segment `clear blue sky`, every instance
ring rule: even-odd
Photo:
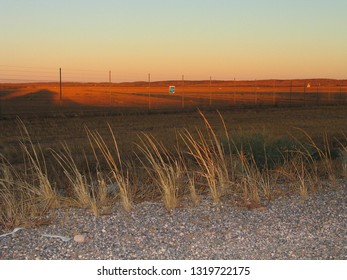
[[[90,70],[84,79],[107,79],[106,71],[112,70],[114,80],[135,80],[144,79],[149,71],[154,79],[178,79],[183,73],[187,79],[207,79],[211,75],[217,79],[307,78],[321,77],[334,78],[347,78],[347,0],[166,0],[48,0],[0,0],[0,19],[1,33],[0,56],[0,75],[5,75],[5,71],[9,69],[15,70],[21,67],[45,68],[54,69],[61,67],[72,75],[79,75],[78,70]]]

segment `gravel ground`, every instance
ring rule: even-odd
[[[299,197],[285,197],[274,201],[261,210],[250,210],[237,208],[222,204],[215,205],[206,199],[197,206],[176,209],[169,212],[163,207],[162,203],[146,202],[136,205],[134,210],[127,214],[118,206],[108,215],[96,217],[82,209],[58,210],[54,215],[54,223],[50,225],[20,230],[14,234],[0,238],[0,259],[346,259],[347,254],[346,233],[346,203],[347,185],[345,184],[336,190],[317,193],[304,200]],[[61,235],[72,239],[66,242],[58,238],[41,236],[43,234]],[[83,235],[85,242],[76,242],[74,238],[78,234]]]

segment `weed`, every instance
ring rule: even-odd
[[[132,207],[131,189],[129,176],[129,172],[124,170],[122,165],[123,165],[120,154],[119,150],[118,145],[113,132],[109,124],[108,125],[109,129],[111,133],[114,147],[116,151],[116,156],[112,155],[111,151],[104,140],[98,132],[94,132],[86,128],[87,133],[94,155],[98,162],[98,157],[95,150],[93,144],[95,144],[101,152],[109,167],[110,168],[111,176],[119,189],[121,201],[125,210],[130,210]]]
[[[178,194],[184,171],[184,165],[179,159],[175,159],[168,151],[163,144],[157,141],[149,134],[143,133],[140,139],[141,144],[138,147],[140,151],[144,156],[145,160],[138,156],[143,166],[158,187],[162,195],[162,198],[167,209],[172,209],[178,206]]]
[[[96,198],[95,193],[88,183],[86,176],[81,173],[76,164],[72,156],[71,152],[69,148],[66,144],[63,144],[63,151],[59,153],[53,150],[52,149],[52,153],[54,157],[62,168],[65,176],[70,184],[70,186],[73,190],[74,196],[72,199],[73,203],[74,204],[80,207],[85,207],[90,209],[95,215],[99,215],[99,211]]]
[[[18,119],[19,126],[21,130],[22,136],[21,147],[24,153],[28,160],[30,174],[33,180],[32,185],[37,187],[33,188],[33,191],[35,191],[40,202],[43,204],[42,209],[47,210],[53,207],[59,207],[59,199],[58,195],[56,191],[51,184],[47,174],[47,168],[44,155],[39,144],[37,149],[32,141],[28,131],[26,127],[22,121]]]
[[[332,184],[336,186],[336,176],[333,165],[333,159],[336,159],[338,156],[337,152],[331,148],[329,142],[327,133],[324,134],[323,139],[323,145],[324,146],[320,147],[307,132],[303,130],[298,128],[298,130],[302,132],[305,136],[308,141],[303,143],[298,141],[302,148],[301,150],[305,153],[305,157],[314,169],[317,179],[320,174],[327,177]]]
[[[200,175],[205,178],[210,191],[210,193],[214,202],[218,202],[222,195],[226,193],[231,185],[231,180],[228,167],[232,162],[232,157],[227,158],[221,141],[205,116],[200,112],[199,112],[203,119],[206,127],[206,133],[204,134],[202,130],[196,128],[197,139],[187,130],[180,134],[183,141],[188,149],[188,154],[193,157],[200,168]],[[220,115],[224,127],[224,131],[228,140],[230,139],[223,119]],[[230,142],[228,141],[228,146],[230,151]],[[231,169],[231,173],[235,170]]]
[[[230,195],[241,199],[247,208],[260,207],[264,199],[271,200],[281,192],[281,188],[277,188],[279,180],[303,197],[307,197],[312,192],[319,190],[323,179],[337,184],[337,175],[335,165],[339,164],[342,174],[347,174],[346,153],[347,137],[344,133],[344,140],[339,141],[341,157],[336,161],[337,153],[329,141],[329,136],[325,133],[320,143],[309,133],[301,129],[295,130],[300,132],[302,138],[276,137],[270,138],[269,135],[258,133],[248,136],[243,135],[230,137],[225,121],[218,111],[218,115],[222,123],[222,129],[216,130],[205,115],[200,113],[204,127],[193,130],[186,126],[168,140],[160,141],[165,138],[163,134],[154,134],[142,133],[138,138],[139,142],[126,145],[139,148],[132,159],[126,158],[134,155],[128,151],[124,154],[120,151],[118,142],[109,124],[107,124],[111,137],[103,138],[99,132],[86,128],[87,140],[83,140],[83,153],[77,152],[77,142],[73,145],[65,143],[56,149],[41,148],[40,144],[34,144],[25,125],[19,120],[20,129],[22,137],[20,144],[25,159],[20,168],[11,164],[5,157],[1,155],[0,174],[0,222],[3,227],[14,227],[42,216],[54,207],[75,206],[88,208],[97,215],[103,214],[103,208],[112,206],[115,199],[120,199],[125,209],[130,211],[136,198],[140,201],[150,199],[160,194],[166,208],[171,209],[179,206],[181,196],[189,194],[193,204],[198,204],[202,191],[207,189],[214,202],[219,202]],[[56,184],[68,181],[69,188],[64,197],[58,194]],[[59,182],[53,180],[49,171],[64,175]],[[52,165],[47,157],[47,150],[52,158]],[[177,145],[171,145],[175,139]]]

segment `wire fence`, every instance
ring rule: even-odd
[[[240,81],[236,80],[226,81],[217,80],[209,77],[205,80],[196,81],[186,80],[184,75],[172,80],[158,81],[161,77],[154,76],[150,74],[132,73],[117,73],[118,80],[139,80],[139,82],[112,82],[112,71],[105,71],[71,70],[27,67],[17,67],[0,65],[0,117],[23,116],[75,115],[88,114],[118,114],[163,111],[179,111],[209,108],[213,109],[239,107],[286,106],[347,105],[347,80],[318,79],[304,80],[258,80]]]

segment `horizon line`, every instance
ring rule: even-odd
[[[62,80],[62,83],[81,84],[121,84],[142,83],[146,83],[175,82],[217,82],[239,82],[272,81],[313,81],[322,80],[329,81],[327,80],[336,81],[347,81],[347,78],[343,79],[333,78],[266,78],[264,79],[186,79],[174,79],[152,80],[148,81],[148,80],[121,81],[114,82],[106,81],[101,82],[91,81],[81,81],[65,80],[67,81]],[[54,80],[50,81],[36,80],[14,79],[3,79],[6,81],[0,83],[1,84],[43,84],[60,83],[59,79],[55,81]]]

